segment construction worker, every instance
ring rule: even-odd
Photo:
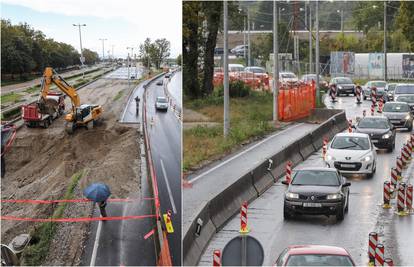
[[[106,208],[105,210],[107,203],[106,201],[100,201],[102,202],[98,202],[98,204],[101,214],[102,217],[107,217]]]
[[[138,116],[139,112],[139,104],[140,100],[139,96],[137,96],[135,97],[136,105],[136,113]]]

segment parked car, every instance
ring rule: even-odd
[[[248,45],[239,45],[230,50],[231,52],[232,53],[236,55],[236,57],[239,57],[244,56],[245,52],[247,55]]]
[[[155,109],[158,110],[162,110],[167,111],[168,109],[168,101],[166,97],[157,97],[156,100],[155,105]]]
[[[348,210],[349,189],[350,183],[343,177],[339,173],[336,169],[323,167],[313,167],[311,168],[306,168],[296,171],[288,188],[285,194],[284,205],[284,218],[289,219],[296,214],[335,215],[338,220],[344,220],[344,215]],[[286,185],[286,180],[282,182]]]
[[[376,98],[378,99],[384,96],[385,99],[385,96],[386,82],[384,81],[369,81],[362,87],[363,91],[363,100],[366,100],[367,98],[371,98],[371,90],[374,86],[376,89]]]
[[[369,178],[373,176],[376,170],[377,154],[375,148],[371,142],[369,135],[364,133],[337,133],[328,146],[325,161],[328,167],[335,168],[342,173],[359,174],[366,174]]]
[[[365,133],[369,135],[372,143],[378,148],[387,148],[388,152],[392,152],[395,147],[396,132],[395,128],[387,117],[379,116],[371,116],[369,117],[364,117],[356,124],[355,129],[357,133]]]
[[[316,82],[316,74],[307,74],[302,76],[300,80],[304,82],[308,82],[312,81],[312,80]],[[329,86],[327,81],[326,81],[322,75],[319,75],[319,84],[320,88],[327,89],[328,89]]]
[[[411,132],[413,128],[413,114],[410,108],[409,104],[408,104],[404,102],[389,102],[384,105],[383,111],[383,115],[389,119],[390,121],[394,126],[395,127],[406,128]]]
[[[254,74],[254,78],[255,77],[259,78],[262,82],[264,84],[267,86],[269,86],[269,76],[265,69],[261,67],[251,66],[253,67],[247,67],[244,69],[246,72],[250,72]]]
[[[387,83],[386,88],[385,86],[386,97],[387,101],[393,101],[394,99],[394,91],[397,84],[398,83]]]
[[[282,251],[275,263],[276,266],[356,266],[351,256],[346,249],[341,247],[318,245],[296,245],[288,247]]]
[[[292,72],[280,72],[279,75],[279,81],[282,83],[297,83],[299,80],[297,76]]]
[[[330,85],[335,85],[337,90],[337,95],[345,94],[347,95],[351,94],[355,94],[355,85],[351,79],[347,77],[334,77],[336,78],[332,78],[329,84]]]

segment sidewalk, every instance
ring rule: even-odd
[[[287,128],[270,136],[263,140],[251,144],[242,150],[230,155],[217,163],[213,166],[209,166],[194,174],[188,177],[188,181],[193,185],[189,188],[183,188],[183,202],[184,206],[183,211],[183,228],[185,234],[195,217],[208,201],[233,183],[239,178],[270,157],[277,152],[281,150],[293,141],[298,139],[316,128],[319,124],[296,123],[291,125]]]

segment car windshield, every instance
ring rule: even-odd
[[[337,78],[336,81],[337,84],[352,84],[352,80],[348,78]]]
[[[232,66],[230,67],[229,65],[229,71],[232,72],[240,72],[244,70],[244,68],[240,66]]]
[[[282,78],[296,78],[296,76],[292,73],[284,73],[280,74]]]
[[[410,110],[410,109],[408,105],[404,103],[394,103],[390,102],[385,104],[383,110],[385,112],[409,112]]]
[[[368,137],[345,136],[344,136],[339,136],[334,139],[332,144],[331,147],[333,149],[342,149],[361,150],[369,150],[370,146]]]
[[[380,87],[385,87],[386,85],[386,83],[384,82],[378,81],[380,82],[371,82],[371,86]]]
[[[366,117],[362,119],[361,119],[359,123],[358,124],[358,128],[367,128],[382,129],[386,129],[390,127],[386,118],[374,118]]]
[[[254,73],[265,73],[265,70],[258,68],[249,68],[246,70]]]
[[[411,85],[400,85],[396,86],[395,90],[395,94],[414,94],[414,83],[413,85],[409,84]]]
[[[413,103],[414,101],[414,95],[406,95],[402,96],[398,96],[396,99],[396,101],[409,103]]]
[[[339,184],[339,179],[336,172],[332,171],[316,170],[299,170],[301,171],[297,171],[292,181],[292,185],[310,185],[331,186],[338,186]]]
[[[352,260],[351,260],[349,256],[337,255],[312,254],[309,254],[305,255],[291,255],[288,259],[286,266],[353,266]]]
[[[157,102],[162,103],[167,103],[167,99],[163,97],[159,97],[158,99],[157,97]]]

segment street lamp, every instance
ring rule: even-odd
[[[128,51],[127,65],[128,63],[128,86],[129,88],[130,80],[130,58],[129,54],[130,55]],[[130,50],[131,50],[131,55],[133,55],[133,49],[135,48],[131,47],[128,47],[125,49]]]
[[[102,41],[102,61],[104,61],[104,42],[108,39],[104,38],[103,38],[98,39]]]
[[[85,58],[83,56],[82,42],[81,33],[81,28],[82,26],[86,26],[86,24],[82,24],[78,23],[79,24],[73,24],[73,26],[78,27],[79,31],[80,45],[80,54],[81,54],[80,58],[82,73],[82,77],[84,80],[84,64]]]

